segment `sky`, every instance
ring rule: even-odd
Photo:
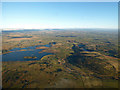
[[[118,3],[116,2],[3,2],[2,5],[2,28],[15,28],[34,29],[51,29],[55,28],[59,29],[64,28],[107,28],[114,29],[118,28]]]

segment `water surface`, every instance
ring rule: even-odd
[[[14,48],[9,51],[13,51],[12,52],[5,54],[2,55],[2,61],[27,61],[36,60],[40,60],[43,56],[48,55],[54,54],[52,53],[46,53],[48,52],[38,53],[44,49],[36,49],[36,47],[40,47],[43,46],[47,47],[51,47],[51,45],[49,44],[47,45],[42,45],[32,46],[24,48],[23,48]],[[23,58],[27,56],[28,57],[37,57],[35,58]],[[22,50],[23,50],[24,49],[24,51],[19,51]]]

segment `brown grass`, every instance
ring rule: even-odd
[[[36,49],[48,49],[48,47],[43,47],[45,46],[41,47],[36,47]]]
[[[9,41],[18,41],[25,40],[29,40],[33,38],[16,38],[7,40],[6,39],[7,43]]]

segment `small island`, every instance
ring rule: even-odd
[[[36,49],[48,49],[48,47],[43,46],[41,47],[36,47]]]
[[[25,56],[24,58],[29,59],[36,59],[38,57],[32,56],[34,57],[29,56]]]

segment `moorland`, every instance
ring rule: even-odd
[[[25,30],[7,31],[3,31],[2,34],[2,53],[1,55],[3,56],[2,63],[2,80],[3,88],[118,88],[118,81],[119,77],[118,77],[120,72],[118,68],[119,57],[118,56],[118,47],[119,49],[118,40],[118,32],[113,30],[75,30],[61,30],[53,29],[51,30],[48,29],[44,30]],[[10,57],[6,59],[8,60],[3,60],[7,57]]]

